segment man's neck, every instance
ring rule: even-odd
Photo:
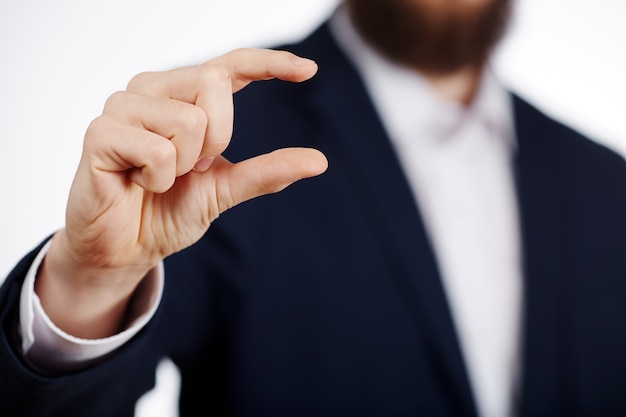
[[[419,72],[429,83],[439,96],[447,100],[457,102],[467,106],[471,103],[475,96],[478,89],[481,78],[481,73],[483,69],[483,65],[475,65],[466,67],[454,72],[442,74],[440,73],[429,73],[421,71]]]

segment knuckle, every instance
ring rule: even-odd
[[[233,49],[230,53],[230,55],[236,55],[234,56],[240,55],[244,55],[249,53],[254,50],[251,48],[241,47]]]
[[[92,156],[106,154],[106,149],[111,146],[110,138],[114,136],[117,129],[115,120],[107,115],[102,115],[91,121],[85,132],[83,144],[83,154]]]
[[[106,101],[104,107],[104,113],[108,113],[113,111],[121,107],[123,103],[127,100],[128,93],[121,91],[117,91],[109,96]]]
[[[286,50],[272,50],[271,52],[274,57],[277,57],[281,59],[289,59],[295,56],[294,55],[294,54]]]
[[[152,164],[156,167],[162,167],[170,165],[175,164],[177,152],[175,147],[170,141],[165,141],[160,143],[156,146],[151,146],[148,152],[148,157]]]
[[[230,73],[226,67],[219,65],[207,64],[202,67],[199,79],[202,88],[210,88],[231,83],[231,77]]]
[[[132,77],[130,81],[128,82],[127,87],[127,91],[133,91],[140,90],[142,85],[144,85],[147,79],[151,73],[149,72],[141,72]]]
[[[106,133],[109,129],[110,119],[106,116],[99,116],[90,122],[86,130],[85,137],[85,143],[91,143],[106,135]]]
[[[196,106],[190,106],[188,110],[180,113],[180,128],[185,132],[194,135],[203,134],[207,127],[208,121],[206,112],[200,108]]]

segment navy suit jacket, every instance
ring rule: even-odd
[[[297,183],[277,195],[260,197],[224,213],[197,244],[166,259],[165,295],[155,317],[139,335],[99,364],[77,373],[47,377],[30,368],[20,356],[17,320],[20,285],[34,254],[27,255],[5,282],[0,295],[0,414],[48,416],[131,416],[136,398],[153,385],[155,364],[166,355],[174,360],[182,372],[181,413],[186,416],[200,410],[207,415],[273,416],[476,416],[476,407],[435,258],[416,203],[387,136],[356,71],[343,56],[324,25],[302,43],[285,47],[319,62],[319,74],[301,85],[276,81],[258,82],[236,95],[234,139],[226,154],[233,161],[285,146],[312,146],[325,152],[330,164],[326,174]],[[626,416],[626,165],[621,157],[549,118],[518,97],[513,98],[518,148],[515,164],[523,240],[524,280],[522,369],[517,400],[519,416]]]

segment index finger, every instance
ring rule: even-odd
[[[304,81],[312,77],[317,71],[317,64],[312,60],[298,56],[289,52],[266,49],[243,48],[232,51],[199,65],[184,67],[162,72],[148,72],[137,75],[130,81],[127,90],[154,97],[160,97],[169,98],[195,104],[204,91],[211,89],[216,81],[216,77],[229,80],[232,94],[239,91],[251,82],[276,78],[287,81],[298,82]]]
[[[264,49],[248,49],[236,49],[210,61],[206,64],[222,66],[228,70],[231,76],[233,92],[239,91],[252,81],[265,80],[276,78],[287,81],[296,82],[304,81],[312,77],[317,71],[317,64],[312,60],[298,56],[290,52]]]

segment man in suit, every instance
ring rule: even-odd
[[[25,257],[2,286],[0,409],[18,415],[132,415],[136,399],[151,386],[157,361],[169,356],[181,369],[181,414],[302,416],[614,416],[626,414],[626,165],[621,157],[548,118],[505,89],[489,69],[489,53],[503,31],[510,6],[509,1],[345,0],[332,18],[301,43],[282,47],[294,53],[240,49],[199,66],[136,76],[125,91],[113,95],[86,134],[84,151],[68,203],[66,227]],[[313,177],[269,197],[262,197],[305,177]]]

